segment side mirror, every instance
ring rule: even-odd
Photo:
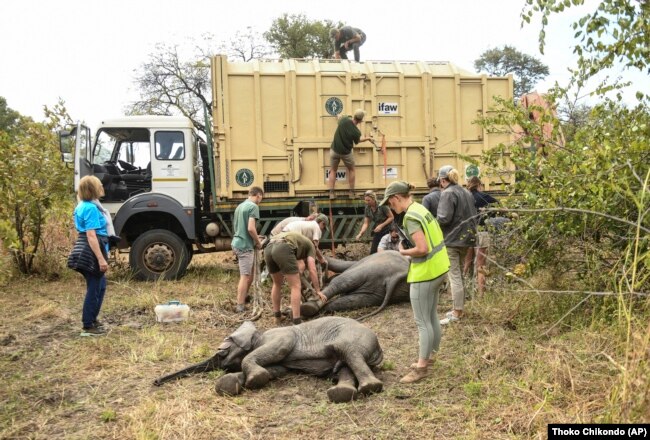
[[[74,159],[74,154],[76,138],[76,128],[69,130],[63,130],[59,131],[59,138],[60,150],[63,162],[68,163],[73,163]]]

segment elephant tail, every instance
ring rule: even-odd
[[[386,306],[390,301],[394,291],[396,290],[397,286],[402,280],[406,278],[406,274],[405,276],[394,277],[389,280],[386,289],[386,293],[383,300],[382,304],[376,309],[372,312],[365,315],[357,319],[357,321],[361,322],[381,312]]]
[[[194,374],[207,372],[212,371],[219,368],[219,360],[217,356],[215,356],[203,362],[189,366],[176,372],[159,378],[154,381],[152,385],[159,386],[165,383],[173,380],[178,379],[189,376]]]

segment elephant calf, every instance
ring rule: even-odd
[[[321,376],[338,375],[337,385],[328,389],[327,394],[332,402],[349,402],[359,395],[380,392],[383,387],[382,382],[376,378],[371,369],[380,365],[384,356],[375,332],[352,319],[340,317],[323,317],[300,325],[275,328],[260,333],[251,321],[246,321],[232,334],[224,339],[217,352],[212,358],[156,380],[153,384],[158,386],[168,381],[197,373],[221,369],[231,372],[217,379],[216,392],[223,395],[237,395],[245,388],[255,389],[263,387],[271,380],[292,371]]]

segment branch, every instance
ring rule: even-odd
[[[575,208],[561,207],[556,208],[539,208],[535,209],[521,208],[485,208],[484,212],[534,212],[571,212],[576,213],[589,214],[603,217],[622,223],[626,224],[635,228],[638,228],[643,231],[650,234],[650,229],[644,227],[637,223],[624,219],[600,212]],[[470,221],[469,219],[464,222]]]
[[[592,291],[576,290],[539,290],[535,289],[531,290],[527,289],[518,289],[516,290],[508,290],[505,292],[518,293],[539,293],[562,294],[585,294],[589,296],[603,296],[601,297],[610,296],[627,295],[639,297],[650,297],[650,292],[626,292],[622,293],[610,291],[604,291],[596,292]]]

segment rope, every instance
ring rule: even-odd
[[[252,287],[253,292],[252,307],[251,315],[242,319],[242,321],[247,320],[254,321],[259,319],[262,315],[267,305],[263,295],[261,283],[261,266],[260,262],[262,253],[262,250],[256,249],[254,251],[253,280]]]
[[[383,156],[383,163],[384,169],[383,167],[384,177],[384,187],[386,187],[387,177],[387,158],[386,141],[385,136],[386,135],[382,134],[382,138],[381,149]]]
[[[329,201],[329,223],[330,229],[329,227],[331,242],[331,249],[333,257],[335,255],[334,236],[333,234],[334,228],[332,209],[332,202],[330,198]]]

